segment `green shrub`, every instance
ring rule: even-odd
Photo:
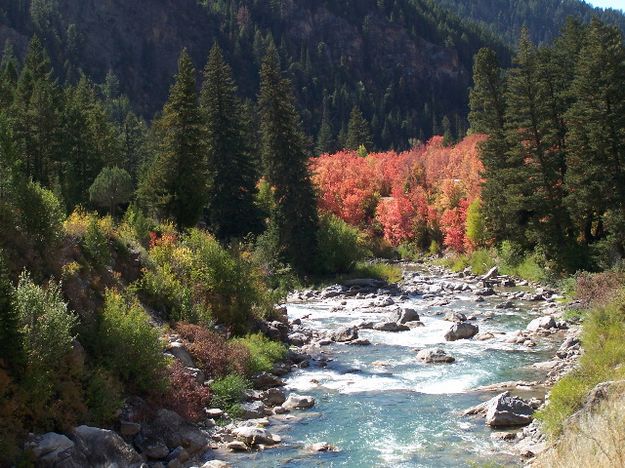
[[[552,435],[558,435],[561,431],[566,418],[581,407],[589,391],[600,382],[625,378],[625,342],[623,338],[625,334],[625,291],[623,291],[609,304],[597,307],[588,314],[583,326],[582,341],[584,352],[580,359],[578,367],[568,375],[556,383],[552,391],[548,405],[538,413],[537,417],[543,422],[546,430]]]
[[[55,377],[54,373],[65,356],[71,351],[74,338],[73,331],[77,323],[77,318],[68,308],[62,297],[61,286],[57,283],[51,282],[47,288],[43,288],[35,284],[28,273],[24,272],[20,276],[15,295],[15,307],[17,311],[28,373],[33,385],[33,392],[41,392],[42,399],[51,389],[51,385]]]
[[[163,353],[158,329],[151,324],[145,312],[134,298],[126,298],[116,291],[108,290],[105,296],[105,303],[102,313],[98,336],[98,348],[104,364],[128,387],[146,393],[163,390],[163,386],[166,363]]]
[[[101,228],[100,224],[96,216],[91,216],[84,236],[81,243],[84,250],[88,256],[96,265],[101,266],[108,265],[111,261],[111,257],[109,240]]]
[[[107,426],[114,421],[118,411],[121,407],[123,402],[122,395],[122,386],[112,373],[104,368],[98,367],[91,372],[88,376],[85,392],[85,400],[88,407],[88,413],[89,423],[98,426]]]
[[[149,239],[149,234],[153,227],[153,222],[143,214],[144,213],[132,204],[126,211],[119,229],[120,235],[127,243],[136,242],[140,245],[147,246]]]
[[[396,283],[402,280],[403,274],[401,268],[397,265],[385,263],[374,263],[358,262],[350,274],[342,277],[343,279],[352,278],[369,278],[382,280],[391,283]]]
[[[271,371],[275,363],[284,358],[287,350],[284,344],[271,340],[261,334],[254,334],[241,338],[234,341],[244,346],[248,349],[250,355],[248,364],[249,372],[252,374]]]
[[[24,186],[18,195],[19,199],[18,204],[21,211],[20,221],[19,219],[20,226],[33,240],[36,245],[40,248],[53,246],[61,239],[63,232],[63,222],[65,218],[65,214],[61,203],[54,193],[35,182],[30,182]]]
[[[110,215],[114,217],[117,208],[120,204],[129,202],[133,192],[133,186],[131,177],[129,173],[123,169],[116,167],[104,167],[89,188],[89,193],[90,201],[98,207],[108,209]]]
[[[323,214],[319,220],[318,243],[318,256],[319,268],[322,273],[330,274],[339,273],[347,273],[354,267],[357,262],[363,260],[367,255],[361,233],[357,228],[349,225],[341,219],[334,215],[330,214]]]
[[[193,307],[191,303],[191,291],[185,285],[179,276],[174,271],[172,265],[168,264],[163,264],[147,270],[139,281],[138,286],[139,290],[144,294],[146,302],[159,312],[163,318],[172,321],[187,321],[193,323],[197,321],[193,313]]]
[[[466,237],[474,247],[483,247],[485,243],[486,239],[484,218],[481,209],[481,202],[479,199],[475,199],[468,207],[466,217]]]
[[[217,380],[211,385],[212,395],[212,405],[223,409],[229,413],[231,417],[236,417],[239,411],[238,406],[243,401],[246,390],[251,386],[250,382],[240,375],[234,374],[230,374],[223,378]]]

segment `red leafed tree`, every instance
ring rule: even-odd
[[[382,200],[378,207],[376,214],[376,220],[379,222],[383,229],[385,239],[395,246],[407,241],[415,240],[415,237],[427,226],[428,218],[428,206],[424,191],[419,186],[416,189],[406,194],[396,191],[393,197]]]
[[[456,208],[450,208],[444,211],[440,219],[440,227],[443,235],[444,246],[457,252],[464,252],[465,248],[468,243],[466,237],[466,214],[469,203],[467,199],[462,199]]]

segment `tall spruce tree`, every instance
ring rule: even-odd
[[[8,108],[12,103],[14,98],[17,81],[19,76],[18,71],[19,67],[17,59],[15,55],[13,46],[11,42],[7,40],[5,44],[0,65],[0,106],[3,108]]]
[[[232,77],[231,67],[224,61],[219,45],[212,47],[204,73],[204,79],[200,99],[200,107],[203,121],[209,183],[207,198],[207,224],[219,239],[226,240],[242,237],[250,233],[260,232],[261,224],[260,216],[255,205],[256,185],[256,173],[245,133],[241,104],[236,95],[237,87]]]
[[[517,183],[507,188],[516,201],[515,209],[519,232],[519,239],[529,247],[539,244],[555,255],[564,247],[564,229],[566,225],[566,212],[563,205],[563,178],[564,154],[561,145],[558,123],[554,121],[553,111],[558,108],[557,95],[553,90],[553,76],[549,76],[546,58],[530,41],[528,31],[524,30],[521,36],[513,67],[509,73],[507,83],[507,102],[506,123],[508,127],[507,136],[510,147],[507,158],[517,167]]]
[[[3,252],[0,249],[0,359],[9,369],[16,370],[22,363],[22,342],[19,327],[17,312],[14,306],[14,289],[9,279],[7,267]]]
[[[302,131],[300,117],[295,107],[291,81],[282,77],[278,53],[271,42],[261,67],[261,86],[259,100],[261,139],[261,151],[263,159],[266,179],[273,189],[276,205],[271,216],[272,227],[276,230],[283,260],[288,261],[300,274],[314,270],[316,256],[318,223],[315,196],[307,164],[308,160],[305,150],[305,139]]]
[[[330,153],[336,150],[336,143],[330,117],[329,108],[328,110],[329,105],[327,96],[325,96],[323,103],[322,118],[317,138],[317,142],[315,152],[318,154]]]
[[[15,132],[20,148],[22,164],[27,176],[44,184],[48,184],[54,181],[55,172],[54,167],[59,160],[61,148],[61,133],[60,129],[62,100],[60,91],[54,78],[50,59],[40,40],[35,36],[30,42],[17,86],[13,109],[15,117]]]
[[[574,80],[571,87],[574,103],[566,114],[569,129],[566,140],[567,148],[567,160],[566,187],[568,191],[566,202],[572,217],[583,236],[584,243],[591,243],[605,236],[604,216],[608,210],[615,210],[620,218],[624,217],[625,198],[625,48],[621,34],[617,29],[603,24],[597,20],[592,20],[585,43],[579,54]]]
[[[188,52],[184,49],[179,57],[178,72],[163,111],[163,115],[156,124],[159,144],[155,158],[142,181],[138,193],[141,204],[151,210],[158,216],[172,219],[181,227],[194,226],[199,220],[206,201],[206,173],[204,161],[204,150],[202,142],[202,122],[196,88],[196,73]]]
[[[480,153],[484,168],[484,182],[482,192],[483,205],[482,209],[488,234],[498,241],[505,240],[514,231],[513,214],[513,201],[508,190],[509,184],[517,179],[515,175],[518,164],[511,164],[507,157],[508,149],[505,132],[506,88],[505,77],[494,51],[487,49],[482,49],[476,54],[473,72],[474,85],[470,93],[470,108],[469,119],[472,131],[487,134],[489,138],[481,144]]]
[[[360,146],[364,146],[366,150],[373,150],[373,145],[369,123],[367,122],[358,106],[354,106],[351,112],[347,132],[346,147],[349,149],[356,150],[360,148]]]

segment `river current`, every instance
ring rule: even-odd
[[[474,391],[478,387],[506,381],[535,380],[541,376],[531,365],[551,358],[558,344],[545,339],[533,348],[507,343],[503,334],[522,329],[539,314],[534,303],[516,301],[512,309],[495,309],[512,289],[497,289],[501,294],[489,297],[479,304],[471,291],[459,292],[445,298],[450,304],[437,306],[435,302],[420,295],[411,295],[399,305],[417,310],[425,326],[397,333],[361,329],[360,337],[370,340],[372,346],[353,346],[336,343],[319,349],[328,360],[325,368],[313,362],[309,368],[296,370],[287,377],[287,391],[313,396],[317,403],[312,409],[273,419],[270,430],[283,438],[283,443],[276,448],[238,456],[230,460],[236,466],[283,467],[448,467],[511,466],[520,465],[518,457],[506,452],[504,443],[491,439],[492,430],[480,419],[461,417],[460,412],[489,399],[498,392]],[[376,322],[388,320],[391,313],[353,312],[362,305],[362,300],[350,299],[342,310],[335,310],[340,301],[330,300],[288,304],[289,320],[300,318],[306,327],[322,331],[329,331],[364,320]],[[452,325],[440,315],[453,310],[475,316],[481,332],[494,332],[498,337],[487,341],[465,340],[446,342],[443,335]],[[424,364],[417,360],[415,351],[428,347],[440,347],[457,358],[453,364]],[[338,448],[338,452],[310,453],[304,448],[317,442],[326,442]],[[422,276],[424,287],[436,289],[439,281],[451,281],[447,278]]]

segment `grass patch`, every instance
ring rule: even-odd
[[[497,257],[494,251],[486,249],[480,249],[471,253],[465,254],[457,254],[445,257],[437,262],[439,264],[446,267],[455,272],[460,272],[468,268],[470,268],[473,274],[482,275],[486,273],[497,264]]]
[[[616,298],[606,305],[595,307],[588,315],[584,323],[582,338],[582,343],[585,351],[580,359],[578,368],[560,380],[553,388],[548,405],[536,415],[542,421],[546,432],[553,436],[557,436],[562,432],[564,424],[567,418],[581,407],[589,391],[599,383],[610,380],[617,380],[625,377],[625,339],[625,290],[622,289]]]
[[[223,378],[217,380],[211,385],[212,395],[212,405],[220,408],[224,410],[234,419],[241,413],[240,404],[243,400],[246,390],[251,387],[250,382],[240,375],[234,374],[230,374]]]
[[[374,263],[358,262],[350,274],[339,277],[342,280],[361,278],[369,278],[382,280],[391,283],[396,283],[402,280],[403,274],[401,268],[397,265],[385,263]]]

